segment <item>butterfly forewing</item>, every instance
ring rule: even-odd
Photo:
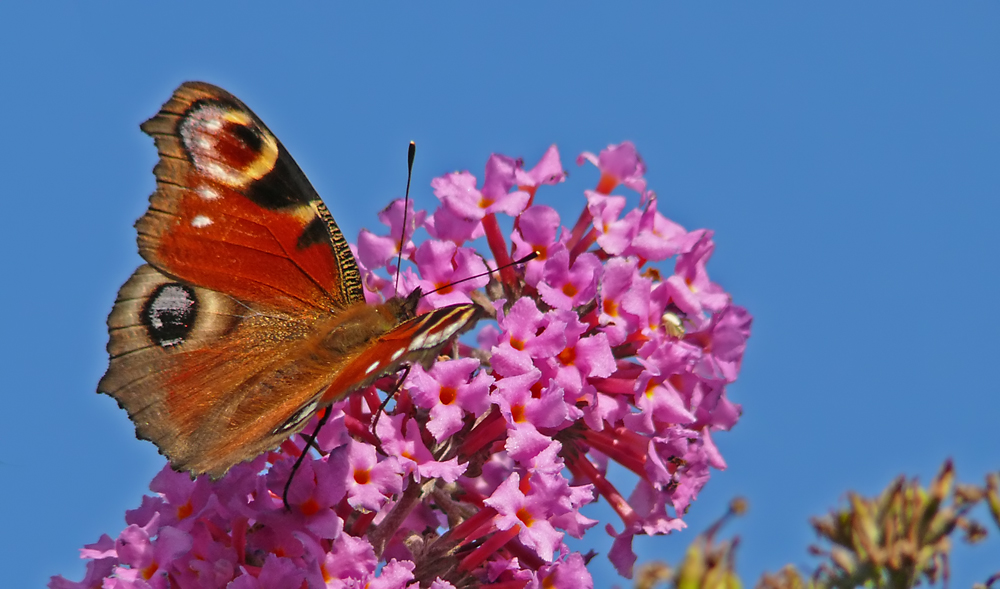
[[[153,266],[180,279],[243,299],[280,307],[312,306],[326,310],[364,301],[358,267],[339,228],[301,170],[264,123],[239,100],[219,88],[201,83],[183,84],[157,114],[141,127],[154,138],[161,160],[154,169],[158,188],[151,198],[150,210],[137,222],[140,254]]]

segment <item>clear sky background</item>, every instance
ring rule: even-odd
[[[105,319],[120,285],[139,263],[132,226],[153,188],[154,146],[138,128],[183,80],[201,79],[224,86],[254,109],[289,149],[352,239],[404,187],[406,142],[418,141],[414,196],[418,208],[436,206],[428,181],[444,172],[467,168],[479,177],[491,151],[522,157],[531,164],[555,142],[578,190],[594,186],[597,172],[574,164],[577,153],[632,139],[647,163],[649,185],[661,196],[660,210],[688,228],[712,227],[718,245],[709,272],[756,316],[741,379],[728,392],[745,410],[736,429],[715,437],[730,467],[714,476],[687,518],[693,533],[704,529],[736,494],[748,498],[751,512],[726,530],[742,537],[738,566],[747,584],[787,563],[814,565],[805,548],[814,539],[807,520],[839,504],[848,489],[874,494],[902,472],[928,481],[946,457],[954,457],[961,480],[980,482],[987,471],[1000,468],[1000,397],[996,375],[1000,345],[1000,1],[962,3],[858,2],[655,3],[614,7],[597,3],[399,3],[286,8],[228,3],[7,3],[0,6],[1,171],[0,289],[3,408],[0,415],[0,586],[39,587],[54,573],[81,579],[80,546],[122,529],[124,510],[135,507],[162,461],[151,444],[135,440],[133,426],[111,398],[93,393],[107,363]],[[1000,540],[955,553],[953,587],[966,587],[1000,568]],[[640,559],[659,557],[676,562],[694,533],[639,542]],[[623,584],[605,560],[610,541],[596,528],[587,543],[602,553],[591,566],[597,588]],[[575,221],[583,195],[555,203],[543,187],[539,199]]]

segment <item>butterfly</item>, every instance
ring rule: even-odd
[[[153,442],[176,470],[219,477],[235,465],[274,448],[302,428],[318,410],[413,362],[429,366],[450,339],[473,326],[483,312],[475,304],[456,304],[417,315],[420,290],[373,305],[366,303],[358,265],[344,236],[310,182],[277,138],[249,108],[228,92],[204,82],[183,83],[155,116],[140,126],[153,140],[160,156],[155,168],[156,186],[147,211],[136,223],[139,253],[145,261],[122,286],[108,320],[110,363],[97,391],[114,397],[135,424],[137,437]]]

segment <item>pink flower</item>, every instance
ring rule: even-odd
[[[703,329],[686,335],[685,341],[701,347],[703,354],[701,361],[702,369],[705,374],[717,374],[728,382],[733,382],[738,375],[750,330],[751,317],[744,307],[733,305],[727,305],[716,313]]]
[[[115,542],[115,552],[121,565],[126,565],[149,583],[151,587],[165,588],[169,586],[168,569],[174,560],[188,551],[192,545],[192,539],[187,533],[172,527],[159,528],[157,517],[144,528],[134,525],[127,527]],[[150,529],[158,536],[155,545],[150,540]]]
[[[347,534],[341,534],[329,543],[329,547],[325,546],[326,542],[321,539],[309,537],[304,538],[306,553],[310,555],[312,560],[318,563],[321,576],[324,580],[328,579],[341,586],[361,586],[361,581],[374,574],[378,564],[378,560],[370,543],[363,538],[357,538]]]
[[[456,589],[452,584],[437,577],[431,585],[431,589]]]
[[[657,211],[657,198],[650,198],[638,221],[636,233],[628,247],[624,252],[625,255],[637,255],[646,260],[661,261],[677,254],[687,252],[696,242],[699,235],[687,233],[682,226],[668,219]]]
[[[719,311],[729,303],[729,296],[721,287],[710,280],[707,270],[707,262],[714,250],[714,243],[711,239],[712,232],[705,232],[690,251],[679,256],[676,267],[676,276],[680,278],[694,296],[699,308],[713,312]]]
[[[362,231],[355,249],[369,303],[421,288],[420,311],[476,300],[486,317],[477,333],[448,344],[430,367],[413,366],[400,387],[392,374],[330,406],[326,424],[310,447],[304,441],[319,419],[275,449],[233,468],[218,481],[163,469],[149,485],[152,493],[126,514],[126,528],[114,539],[106,535],[80,552],[88,566],[81,584],[53,576],[49,587],[223,587],[257,589],[291,586],[386,589],[425,586],[441,589],[493,584],[506,588],[590,589],[593,585],[582,555],[566,548],[563,535],[582,537],[598,523],[580,511],[600,496],[622,522],[601,526],[615,538],[608,556],[622,575],[631,575],[635,534],[668,534],[686,527],[682,517],[713,473],[727,465],[712,437],[736,425],[743,409],[727,397],[727,386],[738,378],[752,319],[710,276],[708,262],[715,248],[710,230],[688,231],[665,216],[645,184],[645,165],[630,142],[577,158],[594,163],[602,173],[596,188],[576,197],[581,215],[569,230],[555,210],[533,199],[566,200],[554,191],[565,178],[558,150],[552,145],[530,171],[521,160],[495,154],[487,160],[481,188],[470,172],[450,173],[431,182],[442,204],[430,217],[408,205],[403,243],[403,202],[396,200],[378,215],[389,235]],[[606,475],[612,462],[634,474],[634,487],[620,490]],[[610,193],[621,184],[642,194],[640,208],[627,210],[627,199]],[[536,259],[467,282],[463,280],[533,252]],[[397,294],[395,259],[402,248],[404,261]],[[433,237],[418,244],[410,241],[421,226]],[[395,395],[383,411],[379,390]]]
[[[528,171],[523,171],[519,165],[515,170],[515,178],[520,190],[527,191],[533,197],[538,187],[545,184],[552,185],[565,181],[566,173],[562,167],[560,156],[556,146],[552,145],[548,148],[534,168]]]
[[[518,537],[527,546],[534,549],[540,558],[547,562],[552,562],[556,548],[561,541],[562,536],[547,520],[555,498],[544,496],[540,493],[524,493],[519,489],[520,479],[517,473],[513,473],[484,503],[497,511],[495,526],[500,530],[518,529]]]
[[[593,580],[587,572],[583,556],[578,553],[572,553],[563,559],[545,566],[540,570],[539,575],[542,581],[542,586],[553,589],[593,589]]]
[[[632,243],[639,230],[639,223],[641,216],[637,210],[630,211],[625,218],[618,219],[626,204],[625,198],[620,196],[609,196],[593,191],[586,191],[588,202],[588,209],[593,218],[593,223],[597,233],[596,240],[601,249],[612,255],[619,255],[624,253]]]
[[[474,416],[482,415],[489,407],[489,389],[494,378],[484,372],[473,374],[480,366],[479,361],[469,358],[437,362],[428,372],[417,366],[413,368],[408,382],[415,404],[430,411],[430,418],[426,427],[436,440],[441,441],[454,434],[462,428],[464,416],[468,413]]]
[[[227,589],[282,589],[301,586],[306,579],[306,574],[293,559],[281,557],[269,554],[266,559],[263,566],[257,576],[246,574],[240,576],[227,586]]]
[[[607,338],[604,333],[586,336],[588,326],[580,322],[574,313],[568,311],[558,312],[553,311],[552,315],[565,325],[566,345],[554,358],[548,360],[548,365],[556,370],[556,380],[575,401],[579,393],[583,391],[590,378],[601,378],[610,376],[615,371],[615,359]]]
[[[593,299],[597,289],[598,272],[601,265],[597,257],[592,254],[586,253],[580,256],[571,264],[569,251],[560,250],[547,261],[544,268],[542,281],[538,285],[538,290],[544,302],[558,309],[571,309]]]
[[[515,216],[523,210],[529,199],[528,193],[522,191],[508,192],[516,183],[515,174],[518,162],[505,156],[493,154],[488,161],[482,191],[476,189],[476,178],[467,172],[456,172],[431,181],[435,194],[457,217],[467,219],[482,219],[485,215],[500,212]]]
[[[359,260],[365,267],[372,268],[394,265],[395,259],[399,252],[403,233],[404,209],[404,203],[402,199],[396,199],[378,214],[380,221],[389,227],[389,235],[385,236],[377,235],[365,229],[360,232],[358,242],[358,254]],[[405,232],[407,240],[403,247],[404,258],[411,256],[415,248],[412,238],[417,228],[422,226],[426,215],[425,211],[415,211],[411,201],[407,206],[405,217],[406,223]]]
[[[646,182],[643,177],[646,172],[646,168],[633,144],[629,140],[617,145],[610,145],[597,156],[590,152],[584,152],[577,159],[577,164],[582,165],[584,161],[588,161],[598,167],[601,172],[601,178],[598,184],[597,192],[608,195],[618,184],[622,184],[642,194],[646,193]]]
[[[412,573],[414,566],[412,562],[401,562],[393,560],[385,565],[378,576],[367,581],[364,586],[367,589],[405,589],[413,581],[414,577]]]
[[[467,219],[457,214],[450,208],[446,206],[441,206],[427,219],[425,227],[434,239],[451,242],[457,245],[476,239],[484,235],[484,229],[478,217]]]
[[[636,383],[635,405],[640,411],[625,417],[623,423],[636,431],[648,434],[653,434],[658,430],[661,424],[673,423],[690,424],[696,421],[695,417],[686,406],[684,397],[677,391],[665,377],[657,377],[645,372]]]
[[[558,213],[552,208],[542,205],[537,205],[528,208],[518,219],[517,231],[511,234],[511,239],[515,246],[514,256],[519,259],[534,252],[539,255],[525,265],[525,282],[532,286],[537,286],[546,263],[557,251],[565,251],[565,231],[560,229]],[[558,239],[560,233],[564,236]]]
[[[551,315],[546,315],[539,311],[535,301],[529,298],[522,298],[515,302],[505,314],[502,308],[498,310],[498,323],[503,329],[500,344],[492,349],[494,371],[503,376],[513,376],[530,371],[534,366],[536,360],[553,357],[566,347],[565,323],[557,320]]]
[[[512,376],[498,380],[492,397],[511,426],[517,423],[529,423],[536,428],[555,428],[563,425],[572,417],[578,417],[580,413],[574,406],[567,404],[561,387],[551,381],[545,384],[541,383],[541,371],[532,368],[532,371],[521,375]],[[539,384],[536,394],[534,384]]]
[[[402,490],[401,468],[394,456],[382,461],[377,460],[375,447],[367,444],[352,442],[345,452],[340,452],[341,460],[346,459],[349,466],[349,473],[347,479],[347,493],[348,503],[355,508],[362,508],[374,511],[378,511],[392,495]]]
[[[605,327],[603,330],[612,345],[619,345],[625,342],[630,334],[641,332],[647,325],[652,285],[650,280],[639,275],[637,261],[626,258],[613,258],[604,264],[600,292],[599,323]]]
[[[383,449],[389,454],[398,458],[403,468],[404,476],[416,473],[418,476],[431,479],[438,478],[447,483],[454,483],[466,470],[466,464],[459,465],[456,457],[444,462],[436,461],[430,451],[422,441],[418,422],[403,415],[391,415],[380,421],[377,427],[379,436]]]
[[[343,524],[335,510],[347,493],[349,463],[342,461],[305,461],[292,480],[287,498],[293,513],[286,516],[296,518],[295,526],[303,526],[321,537],[332,538],[340,534]],[[269,492],[276,496],[283,492],[283,481],[287,481],[291,473],[291,465],[287,461],[272,468],[276,475],[270,481]]]
[[[470,302],[469,293],[477,288],[483,287],[488,281],[488,276],[483,276],[452,285],[455,281],[486,273],[487,269],[478,255],[470,248],[456,246],[451,242],[426,241],[415,252],[414,259],[420,271],[421,279],[415,281],[407,278],[406,284],[412,287],[419,286],[426,295],[423,301],[424,310],[454,304]]]

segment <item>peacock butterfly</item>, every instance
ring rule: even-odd
[[[473,304],[452,305],[416,315],[420,290],[374,305],[365,302],[360,272],[347,242],[324,203],[284,147],[255,114],[230,93],[204,82],[183,83],[155,116],[140,126],[153,139],[160,157],[154,171],[157,186],[146,213],[136,222],[139,252],[145,261],[121,288],[108,320],[110,365],[97,390],[115,398],[135,424],[137,437],[152,441],[177,470],[219,477],[234,465],[253,458],[299,431],[317,410],[410,363],[430,364],[447,340],[474,325],[482,311]]]

